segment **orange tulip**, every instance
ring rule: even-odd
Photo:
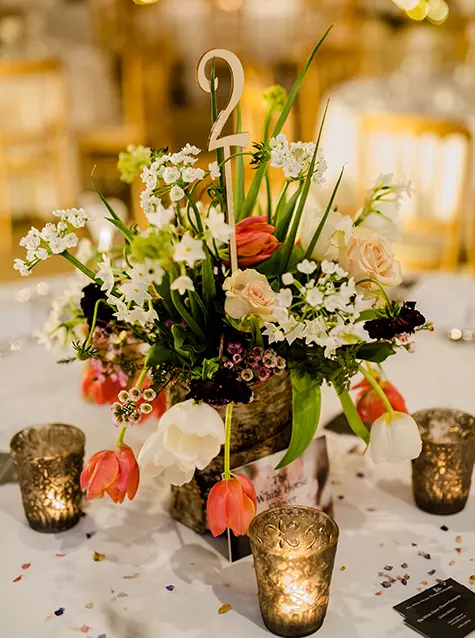
[[[140,476],[140,471],[132,449],[125,444],[121,444],[115,451],[109,450],[98,452],[91,457],[82,471],[80,481],[82,490],[87,486],[86,498],[90,500],[97,498],[102,499],[106,492],[114,503],[122,503],[127,495],[130,501],[134,498],[138,488]]]
[[[214,537],[223,533],[228,526],[236,536],[246,534],[250,523],[256,513],[257,504],[255,488],[250,480],[242,474],[234,474],[233,478],[216,483],[212,488],[209,494],[207,504],[207,516],[209,528]]]
[[[263,216],[256,217],[249,217],[237,223],[235,228],[236,232],[236,238],[239,266],[242,268],[252,267],[267,259],[282,245],[273,234],[275,227],[267,223],[267,217]]]
[[[351,389],[359,391],[356,397],[356,406],[361,419],[364,422],[371,425],[382,415],[386,413],[386,409],[382,401],[367,379],[364,379],[358,384]],[[378,383],[385,394],[394,410],[398,412],[408,413],[407,407],[404,398],[390,382],[377,378]]]

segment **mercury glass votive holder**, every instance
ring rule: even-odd
[[[423,443],[422,451],[419,457],[412,461],[412,477],[414,498],[418,507],[427,512],[438,515],[448,515],[457,513],[464,509],[469,495],[472,474],[475,461],[475,417],[460,411],[449,409],[429,409],[416,412],[413,416],[419,427]]]
[[[302,637],[313,633],[321,627],[327,611],[331,581],[339,533],[338,527],[333,519],[318,509],[304,506],[286,506],[264,511],[254,518],[248,531],[257,579],[260,609],[266,627],[275,635],[286,637]]]
[[[80,477],[83,466],[85,441],[85,435],[81,430],[73,426],[55,423],[33,427],[22,430],[13,437],[10,444],[11,454],[16,467],[25,514],[30,526],[36,531],[48,533],[62,532],[76,525],[81,517],[82,491],[80,485]]]

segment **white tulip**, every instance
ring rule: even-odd
[[[422,442],[418,426],[415,420],[408,414],[400,412],[393,412],[393,414],[386,413],[379,417],[373,424],[371,428],[370,441],[370,453],[374,463],[379,464],[385,462],[399,463],[405,460],[417,458],[421,452],[422,448]]]
[[[218,455],[225,439],[225,429],[223,420],[215,409],[204,403],[196,403],[191,399],[174,405],[163,415],[158,424],[157,430],[148,437],[139,453],[138,462],[142,469],[155,476],[162,474],[169,483],[179,486],[189,482],[193,477],[196,468],[202,470]]]

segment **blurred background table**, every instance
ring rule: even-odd
[[[18,484],[0,485],[0,539],[2,635],[64,638],[75,630],[92,637],[123,638],[212,638],[223,635],[233,638],[267,636],[258,610],[255,579],[250,557],[229,565],[209,536],[199,536],[170,518],[166,510],[168,489],[145,477],[136,500],[117,506],[106,500],[89,503],[79,526],[65,533],[49,536],[31,531],[24,517]],[[465,511],[452,517],[436,517],[419,511],[412,502],[409,464],[376,466],[354,450],[355,437],[328,433],[336,516],[341,532],[328,615],[320,637],[384,638],[390,633],[397,638],[414,636],[391,606],[418,592],[422,580],[430,585],[438,578],[453,577],[468,587],[475,570],[475,493],[471,497]],[[18,302],[19,286],[7,285],[0,288],[0,308],[2,315],[1,344],[22,336],[13,352],[3,347],[0,363],[0,402],[5,413],[0,428],[0,451],[7,451],[11,435],[30,424],[61,421],[79,426],[87,435],[86,453],[109,447],[114,436],[109,409],[84,402],[80,396],[80,365],[59,366],[56,355],[24,338],[38,325],[49,304],[46,295],[35,296],[31,302]],[[447,338],[445,328],[433,334],[420,335],[418,353],[389,359],[386,368],[389,377],[404,395],[411,410],[435,406],[451,407],[475,413],[473,382],[475,344],[454,343]],[[384,590],[379,575],[386,565],[394,565],[394,574],[411,575],[406,587],[399,582]],[[333,418],[341,409],[332,391],[324,392],[322,424]],[[151,422],[132,430],[129,440],[136,451],[155,424]],[[466,296],[466,280],[451,280],[440,285]],[[451,323],[458,317],[443,314],[443,297],[431,310]],[[49,292],[64,286],[64,280],[48,280]],[[231,604],[232,610],[222,615],[217,613],[222,604]],[[93,561],[94,550],[106,555],[102,562]],[[65,611],[60,617],[53,613],[62,606]],[[434,300],[429,287],[427,300]],[[430,554],[430,560],[418,554]]]

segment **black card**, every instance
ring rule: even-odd
[[[475,593],[469,589],[450,578],[431,587],[411,598],[393,607],[404,616],[406,624],[428,638],[463,638],[475,630]]]

